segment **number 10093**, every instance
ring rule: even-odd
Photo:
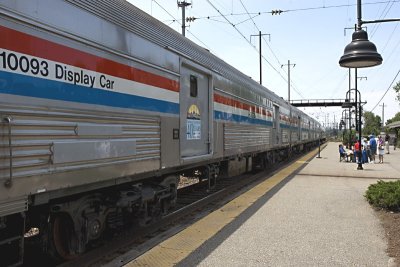
[[[24,73],[30,73],[34,75],[40,75],[46,78],[49,74],[49,67],[48,62],[32,57],[28,57],[23,55],[19,55],[9,52],[3,50],[0,54],[0,67],[5,70],[17,71]]]

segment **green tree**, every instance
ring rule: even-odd
[[[397,101],[399,101],[400,103],[400,81],[398,82],[397,82],[395,86],[393,88],[397,94],[397,99],[396,97]]]
[[[380,133],[381,125],[381,118],[373,113],[373,112],[366,111],[363,115],[364,117],[364,122],[363,129],[364,135],[367,135],[372,134],[377,135]]]
[[[389,124],[393,122],[400,121],[400,112],[396,113],[394,117],[390,119],[388,119],[386,124]]]

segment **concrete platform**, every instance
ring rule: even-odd
[[[386,239],[378,218],[363,196],[368,186],[380,179],[400,179],[400,150],[396,150],[384,156],[384,164],[364,164],[364,170],[357,170],[357,164],[339,162],[338,143],[330,143],[321,152],[321,159],[314,158],[316,150],[257,186],[228,203],[223,207],[205,217],[186,229],[155,247],[126,266],[340,266],[387,266],[392,264],[386,253]]]

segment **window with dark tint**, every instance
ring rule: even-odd
[[[197,78],[196,76],[191,75],[190,78],[190,96],[193,97],[197,97],[198,93]]]

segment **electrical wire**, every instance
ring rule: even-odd
[[[379,104],[383,99],[387,93],[392,87],[393,84],[397,78],[397,77],[400,73],[400,68],[399,70],[392,81],[388,88],[385,92],[381,98],[371,111],[372,112]]]
[[[253,24],[258,31],[260,31],[260,30],[257,25],[253,19],[255,17],[251,17],[251,15],[248,11],[244,4],[243,4],[242,0],[240,0],[240,2],[248,15],[251,19],[253,23]],[[266,41],[264,36],[262,36],[262,38],[266,44],[269,49],[272,53],[274,57],[277,61],[279,65],[283,65],[281,63],[274,52],[270,46],[267,41]]]
[[[223,14],[212,4],[210,0],[206,0],[220,15],[201,17],[196,17],[196,19],[200,19],[205,18],[218,22],[222,23],[226,23],[232,25],[239,34],[256,50],[257,50],[255,46],[251,44],[248,39],[244,36],[242,32],[236,28],[236,26],[245,22],[252,20],[254,26],[258,29],[256,24],[252,18],[268,13],[272,13],[272,11],[256,12],[250,13],[246,8],[241,0],[240,1],[246,13],[227,14]],[[343,5],[335,5],[303,8],[283,10],[282,12],[293,12],[313,10],[333,8],[350,7],[356,4],[345,4]],[[387,4],[380,17],[384,17],[388,14],[389,10],[393,7],[394,3],[400,2],[400,0],[392,0],[390,1],[380,1],[365,3],[363,5]],[[242,16],[244,15],[250,16],[249,18],[238,23],[234,24],[226,17],[231,16]],[[379,101],[371,111],[373,111],[379,104],[385,96],[390,89],[395,80],[399,74],[400,70],[399,70],[396,75],[389,87],[383,95]],[[183,25],[161,5],[155,0],[152,0],[171,17],[173,18],[172,23],[176,22],[180,25]],[[263,56],[262,57],[270,66],[274,71],[278,73],[281,78],[287,83],[287,79]],[[279,60],[264,37],[262,37],[265,42],[279,64],[281,64]],[[206,44],[204,43],[192,33],[188,30],[186,31],[192,35],[192,36],[210,50]],[[304,98],[298,90],[294,87],[292,81],[291,88],[302,97]],[[395,31],[395,28],[385,45],[385,49]],[[226,21],[226,22],[218,20],[212,18],[217,18],[222,16]],[[371,36],[376,33],[378,27],[374,28]],[[386,14],[383,14],[385,11],[386,10]],[[386,8],[390,5],[388,9]]]
[[[243,3],[242,0],[240,0],[240,2],[242,6],[246,12],[253,23],[254,27],[260,32],[260,30],[257,25],[253,19],[255,17],[252,17],[249,13],[247,9]],[[301,97],[304,98],[304,97],[293,85],[293,83],[290,83],[290,87]],[[272,52],[280,65],[282,65],[279,61],[272,49],[269,45],[270,44],[266,43],[271,52]],[[262,37],[264,40],[266,42],[264,37]]]
[[[232,25],[235,30],[241,35],[243,39],[245,39],[247,43],[257,51],[256,47],[252,44],[251,43],[243,34],[227,17],[222,14],[220,10],[216,8],[214,4],[209,0],[206,1],[223,17],[230,25]],[[287,82],[287,79],[271,64],[262,54],[262,57],[275,72],[278,73],[281,78],[286,82]]]
[[[387,4],[380,17],[378,18],[380,19],[384,19],[387,15],[390,10],[393,6],[394,5],[394,1],[390,3],[387,3]],[[375,24],[371,32],[371,38],[372,38],[380,27],[381,23],[376,23],[378,24]],[[385,11],[386,10],[386,12],[387,13],[383,14]],[[389,6],[390,4],[390,8]],[[385,9],[387,8],[387,10]]]
[[[341,5],[333,5],[327,6],[309,7],[305,8],[293,9],[281,10],[281,13],[288,12],[292,12],[305,11],[314,10],[325,9],[336,8],[349,7],[356,6],[356,4],[343,4]],[[254,15],[271,14],[274,12],[270,11],[261,11],[259,12],[254,12],[238,13],[234,13],[224,14],[220,13],[220,15],[206,16],[200,17],[196,17],[196,19],[207,19],[219,17],[239,16],[248,15]],[[368,5],[374,5],[400,2],[400,0],[392,0],[388,1],[381,1],[362,3],[363,6]]]

